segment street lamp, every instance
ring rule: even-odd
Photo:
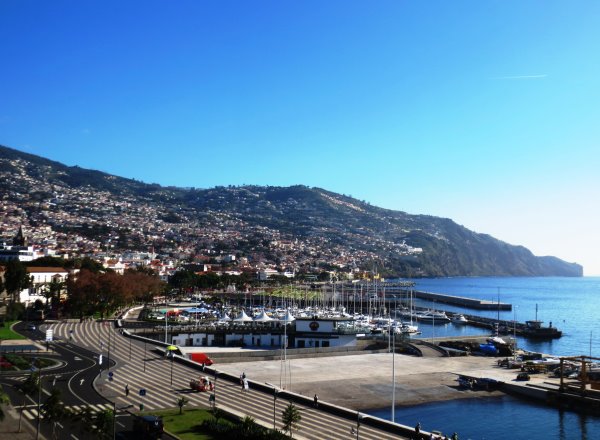
[[[356,435],[356,439],[359,440],[359,432],[362,418],[363,418],[360,412],[357,412],[357,422]]]
[[[168,345],[165,350],[166,350],[167,354],[170,355],[171,359],[171,386],[173,383],[173,370],[174,352],[179,349],[174,345]]]
[[[215,369],[214,372],[214,390],[213,397],[214,395],[213,401],[214,407],[216,410],[216,400],[217,386],[217,382],[219,371]]]
[[[392,400],[391,415],[391,419],[392,423],[395,423],[395,343],[396,335],[394,330],[393,336],[392,334],[393,339],[392,354]],[[397,295],[393,295],[395,300]],[[395,310],[395,320],[396,318],[396,308]]]
[[[38,384],[38,390],[37,415],[36,436],[36,440],[39,439],[40,428],[41,418],[41,402],[42,380],[42,365],[40,362],[38,370],[39,371]],[[34,358],[34,362],[35,364],[35,360]]]
[[[514,314],[513,333],[513,337],[514,341],[513,346],[514,358],[516,362],[517,353],[516,352],[517,348],[516,331],[516,322],[517,324],[516,310],[518,306],[515,305],[514,308]]]
[[[111,333],[110,328],[109,326],[108,333],[108,338],[107,357],[107,366],[109,373],[110,371],[110,353],[111,337]],[[103,324],[104,326],[104,321]]]
[[[173,381],[173,363],[174,353],[172,352],[170,353],[171,359],[171,364],[170,379],[170,383],[172,387]]]
[[[277,395],[278,391],[276,386],[267,382],[265,382],[265,384],[273,388],[273,430],[277,429],[276,428],[276,403]]]

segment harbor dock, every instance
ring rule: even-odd
[[[414,291],[413,294],[416,298],[434,301],[436,302],[454,305],[469,308],[481,310],[499,310],[508,311],[512,310],[512,305],[507,303],[497,302],[479,299],[443,294],[420,291]]]

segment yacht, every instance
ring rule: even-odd
[[[428,310],[428,311],[417,313],[416,316],[417,319],[423,322],[429,322],[436,323],[434,322],[442,323],[446,323],[450,322],[450,317],[449,319],[445,312],[441,311]]]
[[[468,321],[464,315],[462,314],[456,314],[452,316],[451,321],[454,324],[463,325],[468,323]]]

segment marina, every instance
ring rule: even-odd
[[[542,328],[557,328],[552,324],[544,325],[537,318],[537,312],[548,318],[548,303],[553,299],[544,292],[528,297],[529,305],[513,294],[509,302],[518,304],[511,312],[499,310],[470,310],[447,305],[441,310],[428,300],[418,299],[412,305],[410,300],[386,289],[385,294],[364,290],[362,295],[353,295],[352,290],[336,291],[335,295],[312,298],[271,298],[271,303],[282,307],[275,313],[258,305],[266,303],[263,297],[260,302],[248,295],[229,297],[230,307],[246,307],[248,323],[237,322],[234,326],[250,335],[252,326],[264,325],[265,313],[272,314],[275,319],[284,317],[285,310],[293,310],[297,317],[304,313],[307,327],[301,331],[312,333],[311,324],[320,320],[313,314],[299,306],[323,306],[323,312],[354,323],[369,323],[380,330],[369,337],[359,339],[363,342],[353,347],[326,347],[321,345],[303,348],[288,348],[286,368],[294,379],[290,389],[308,395],[315,389],[335,403],[341,389],[356,392],[360,400],[343,393],[338,404],[358,408],[368,413],[391,403],[380,392],[366,393],[366,386],[380,391],[386,376],[390,374],[384,364],[390,360],[386,347],[392,333],[400,351],[402,336],[395,334],[393,321],[408,321],[401,313],[418,314],[424,311],[444,312],[450,320],[413,321],[422,334],[410,335],[407,343],[416,347],[423,357],[403,356],[400,361],[410,376],[404,381],[396,375],[397,384],[401,387],[403,397],[399,413],[405,409],[404,404],[440,408],[461,405],[468,396],[480,398],[490,395],[496,396],[498,404],[515,406],[543,412],[550,417],[557,411],[580,413],[588,408],[595,408],[596,391],[590,383],[582,394],[578,383],[572,382],[560,392],[560,378],[552,376],[557,367],[537,366],[537,359],[531,359],[526,371],[531,380],[522,382],[515,380],[521,369],[508,368],[509,364],[495,364],[501,359],[474,353],[469,356],[449,347],[443,348],[447,356],[432,348],[445,341],[471,341],[472,346],[489,345],[489,341],[498,330],[509,345],[518,345],[520,353],[546,353],[540,361],[552,363],[566,354],[551,347],[566,339],[572,339],[574,335],[561,329],[561,338],[535,338],[523,333],[528,323],[516,321],[517,313],[525,317],[524,309],[533,311],[526,321],[538,322]],[[231,354],[210,353],[210,345],[197,347],[207,351],[220,370],[234,371],[244,369],[260,379],[262,372],[270,376],[266,380],[273,382],[280,370],[281,352],[277,347],[282,339],[278,339],[270,349],[256,346],[256,339],[246,339],[250,343]],[[457,380],[459,376],[495,384],[496,391],[461,389]],[[553,313],[581,305],[572,296],[568,303],[563,292],[554,296],[562,299],[562,307],[556,307]],[[364,343],[370,340],[379,342],[379,351],[364,350]],[[592,427],[586,432],[593,432],[598,417],[591,414],[584,419]],[[289,342],[295,341],[296,332],[291,325],[285,325]],[[508,298],[508,288],[494,286],[492,295],[497,298],[499,289]],[[327,365],[331,364],[331,356],[336,355],[335,372],[327,373]],[[592,353],[594,345],[588,329],[587,348]],[[452,431],[469,432],[469,426],[456,426]],[[521,285],[541,280],[518,279]],[[359,380],[349,373],[355,371],[364,373]],[[346,373],[335,381],[341,367]],[[409,427],[415,420],[400,420]],[[431,422],[421,417],[424,426],[429,427]],[[461,314],[466,321],[453,323]],[[467,438],[496,438],[482,435]],[[244,317],[232,312],[233,319]],[[418,375],[423,375],[424,382],[417,381]],[[425,389],[430,389],[426,396],[421,395]],[[566,280],[574,284],[583,280]],[[408,360],[418,361],[412,367]],[[269,327],[277,324],[267,321]],[[536,304],[542,305],[536,312]],[[455,386],[459,393],[451,391]],[[260,322],[252,323],[254,317]],[[338,311],[332,306],[335,301]]]

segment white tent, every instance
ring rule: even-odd
[[[286,314],[282,319],[279,320],[287,323],[289,323],[295,320],[295,319],[287,309]]]
[[[266,322],[273,321],[273,319],[267,315],[265,311],[263,309],[260,314],[254,318],[254,321],[257,322]]]
[[[251,322],[252,320],[245,312],[243,309],[240,314],[232,321],[237,322]]]
[[[224,312],[223,313],[219,319],[219,321],[223,322],[224,321],[231,321],[231,318],[226,314],[228,313]]]

